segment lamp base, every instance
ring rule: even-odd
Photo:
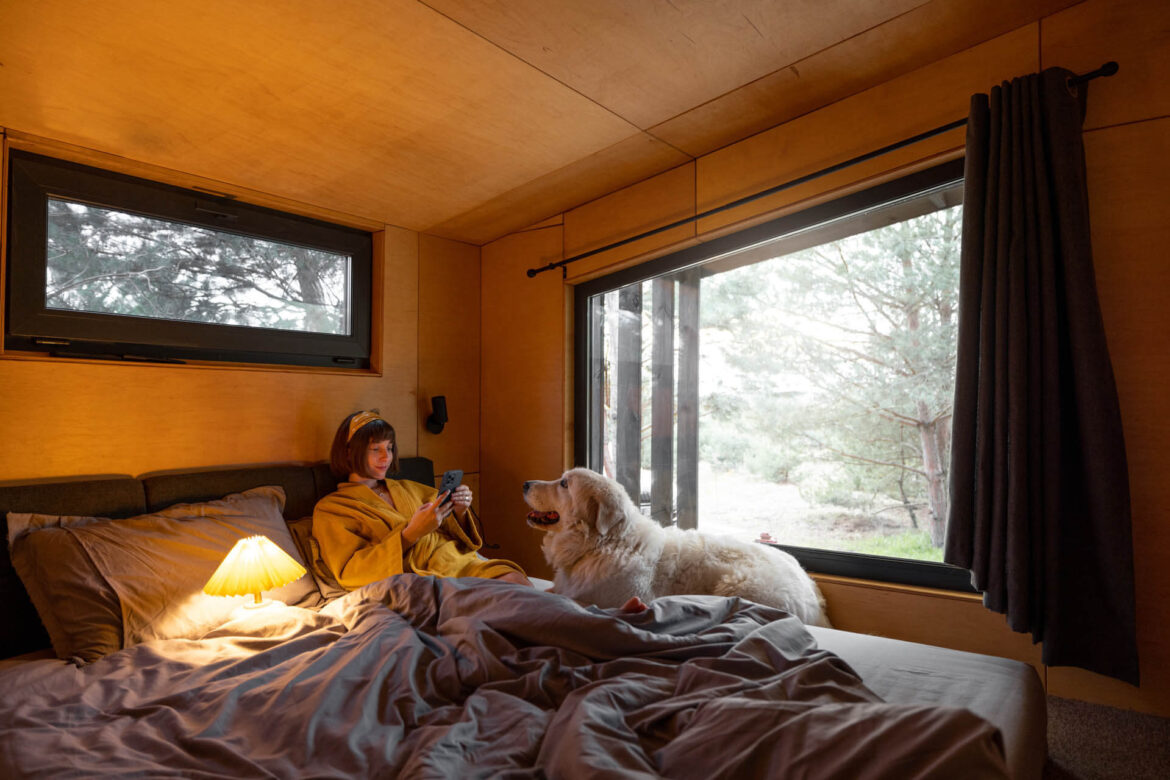
[[[242,604],[233,609],[230,616],[230,620],[242,621],[253,627],[266,624],[272,621],[281,621],[286,613],[286,604],[280,600],[266,599],[258,603],[252,603]]]

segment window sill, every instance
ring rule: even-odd
[[[55,356],[47,353],[16,351],[0,351],[0,360],[70,364],[131,366],[154,368],[241,371],[325,375],[382,377],[382,371],[374,367],[368,368],[353,368],[318,366],[301,366],[278,364],[254,363],[235,363],[214,361],[185,360],[181,362],[173,362],[146,360],[128,360]]]
[[[781,545],[770,545],[789,553],[795,557],[805,570],[822,575],[836,576],[858,581],[868,581],[926,589],[958,594],[976,594],[970,583],[970,573],[957,567],[935,562],[861,554],[841,551]]]

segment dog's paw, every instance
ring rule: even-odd
[[[639,613],[648,609],[648,605],[636,596],[632,596],[620,609],[621,613],[634,614]]]

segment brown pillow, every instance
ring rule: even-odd
[[[124,519],[93,518],[14,513],[8,514],[11,560],[47,630],[57,656],[91,661],[122,647],[154,639],[197,638],[224,622],[249,597],[227,598],[207,596],[201,589],[237,539],[256,534],[265,535],[303,564],[282,515],[285,495],[281,487],[267,486],[233,494],[217,501],[174,505],[158,512]],[[296,606],[319,606],[322,598],[310,576],[264,594]]]

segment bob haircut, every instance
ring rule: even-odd
[[[355,412],[344,419],[337,430],[331,447],[330,462],[331,471],[336,478],[343,481],[353,472],[366,477],[366,452],[369,444],[388,440],[391,444],[392,461],[387,473],[392,474],[398,473],[400,469],[399,458],[394,428],[384,420],[376,419],[364,425],[355,432],[352,439],[347,440],[351,418],[362,412]]]

